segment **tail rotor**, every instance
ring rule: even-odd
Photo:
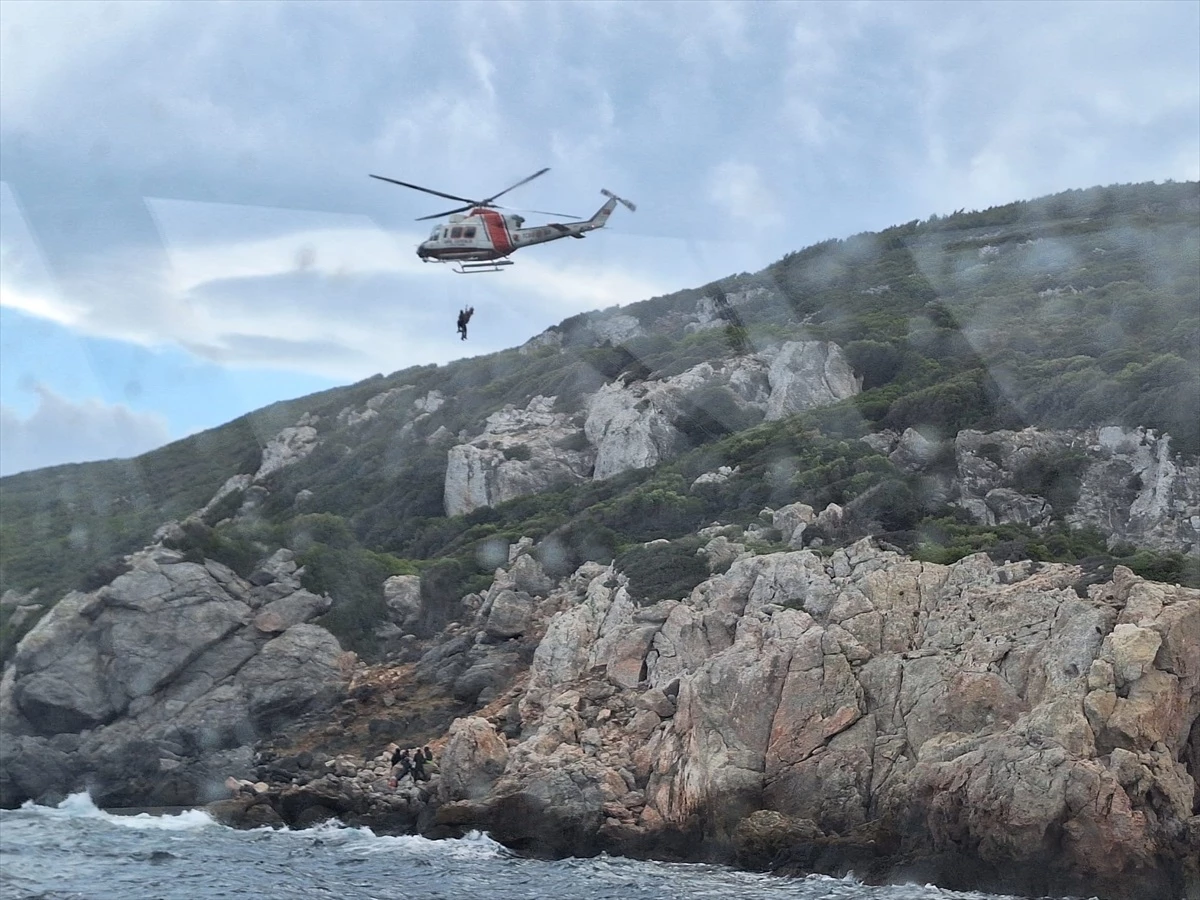
[[[601,194],[609,198],[616,200],[622,204],[632,212],[636,212],[636,205],[630,201],[616,195],[606,189],[601,189]]]

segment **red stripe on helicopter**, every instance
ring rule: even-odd
[[[513,250],[513,245],[510,239],[502,215],[493,210],[489,209],[480,209],[473,211],[473,215],[480,215],[487,229],[488,236],[496,251],[501,255],[506,255]]]

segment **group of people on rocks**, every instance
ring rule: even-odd
[[[395,787],[406,777],[411,777],[413,782],[428,781],[437,770],[437,765],[433,758],[432,752],[429,747],[424,747],[411,750],[397,747],[392,754],[390,761],[392,768],[391,786]]]

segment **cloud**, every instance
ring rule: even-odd
[[[231,367],[273,363],[338,377],[358,377],[398,358],[442,362],[468,348],[430,338],[463,301],[530,314],[495,335],[515,343],[575,312],[705,283],[733,271],[757,269],[808,243],[939,213],[1109,181],[1197,177],[1196,5],[1192,4],[1023,5],[962,3],[628,4],[23,4],[6,2],[0,37],[1,162],[31,218],[23,244],[45,246],[49,275],[36,278],[5,256],[1,303],[84,330],[150,346],[186,345]],[[543,165],[555,172],[511,194],[511,205],[590,213],[583,199],[606,186],[639,202],[638,216],[613,221],[612,232],[642,236],[641,245],[603,234],[564,253],[559,245],[518,253],[513,271],[471,283],[415,259],[416,219],[451,203],[367,179],[371,171],[468,197],[488,194]],[[753,251],[693,253],[694,267],[678,262],[703,239],[714,249],[753,237]]]
[[[0,405],[0,475],[5,476],[28,470],[62,464],[136,456],[167,443],[170,438],[165,418],[157,414],[136,412],[123,405],[110,405],[94,399],[77,402],[66,399],[44,385],[35,383],[31,387],[38,399],[37,407],[29,417],[23,418],[9,406]]]
[[[766,185],[757,167],[746,163],[734,161],[727,161],[714,168],[709,179],[709,198],[731,218],[760,227],[776,225],[782,221],[773,192]]]
[[[1080,15],[1082,8],[1072,4],[1013,5],[945,4],[894,4],[895,29],[892,35],[901,80],[921,89],[914,99],[915,114],[893,149],[898,156],[922,146],[925,152],[903,161],[915,192],[924,197],[929,212],[963,207],[979,208],[1065,189],[1123,182],[1188,177],[1180,161],[1200,158],[1200,80],[1195,76],[1200,60],[1200,5],[1105,3],[1103,16]]]
[[[58,277],[18,281],[22,273],[5,271],[0,304],[69,326],[81,335],[113,339],[149,348],[176,346],[203,360],[231,367],[284,369],[350,380],[408,365],[442,362],[481,347],[496,351],[522,342],[573,313],[639,300],[671,290],[673,282],[649,274],[665,251],[645,255],[648,265],[612,257],[614,235],[597,235],[581,250],[554,245],[522,252],[514,269],[500,275],[463,278],[444,266],[419,262],[412,249],[425,234],[385,231],[365,216],[151,198],[146,201],[162,239],[159,266],[149,265],[146,247],[125,247]],[[469,302],[480,308],[479,327],[469,348],[456,341],[451,323],[459,306]]]

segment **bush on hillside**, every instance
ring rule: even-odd
[[[698,538],[670,543],[657,541],[648,545],[635,546],[620,553],[615,560],[616,569],[629,578],[628,587],[631,598],[641,605],[650,605],[664,599],[684,599],[696,585],[710,577],[707,564],[697,552],[701,543]]]

